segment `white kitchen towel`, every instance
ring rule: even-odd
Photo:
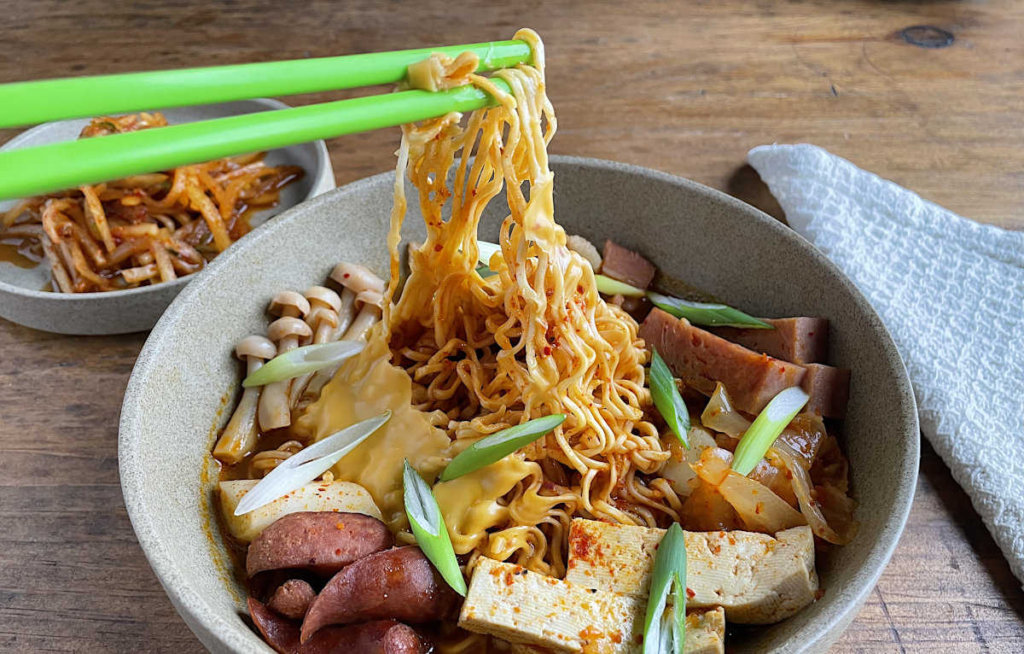
[[[1020,581],[1024,582],[1024,232],[1013,232],[965,219],[814,145],[765,145],[749,151],[748,159],[784,209],[788,223],[838,265],[866,296],[888,328],[905,362],[916,396],[922,430],[970,497]]]

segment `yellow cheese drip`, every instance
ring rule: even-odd
[[[376,329],[363,352],[345,364],[324,388],[318,401],[311,405],[299,421],[299,428],[319,440],[354,423],[391,410],[392,416],[388,422],[332,468],[335,479],[357,483],[367,489],[382,512],[383,519],[393,531],[406,528],[407,522],[404,511],[402,479],[402,463],[405,458],[429,481],[437,476],[450,459],[446,452],[450,442],[446,434],[431,424],[427,415],[411,405],[411,379],[405,371],[390,364],[386,355],[386,345]]]

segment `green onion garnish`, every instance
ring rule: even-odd
[[[478,265],[475,270],[483,278],[487,278],[497,273],[492,270],[486,265]]]
[[[721,326],[740,327],[758,329],[774,329],[772,325],[724,304],[692,302],[648,291],[647,296],[654,305],[678,318],[686,318],[691,324],[706,326]]]
[[[666,532],[658,547],[651,578],[651,583],[644,624],[643,654],[674,654],[683,652],[685,637],[685,589],[687,564],[684,533],[678,523],[674,523]],[[662,619],[670,592],[675,596],[670,629],[666,628]]]
[[[261,386],[290,379],[334,365],[357,354],[364,349],[366,343],[354,341],[337,341],[328,343],[308,345],[291,350],[272,359],[243,380],[243,387]]]
[[[423,552],[450,586],[462,596],[466,595],[467,587],[459,566],[440,508],[430,487],[405,459],[403,477],[405,510],[418,545]]]
[[[810,397],[800,387],[790,387],[777,394],[760,413],[742,436],[733,455],[732,470],[743,476],[748,475],[767,452],[788,424],[807,403]]]
[[[244,495],[234,511],[234,515],[239,516],[261,507],[316,479],[330,468],[387,422],[391,416],[391,411],[349,426],[303,449],[283,461]]]
[[[490,260],[493,254],[502,252],[500,245],[494,243],[477,240],[478,250],[478,260],[481,265],[489,266]]]
[[[690,428],[690,420],[688,410],[683,400],[670,370],[656,349],[652,349],[649,384],[654,403],[671,430],[685,447],[689,447],[687,436]]]
[[[645,293],[644,290],[601,274],[596,274],[595,277],[597,289],[601,293],[607,295],[620,295],[626,297],[643,297]]]
[[[440,476],[440,481],[449,481],[496,462],[508,455],[542,437],[561,424],[567,417],[563,414],[553,414],[545,417],[533,419],[521,424],[494,433],[480,439],[452,459]]]

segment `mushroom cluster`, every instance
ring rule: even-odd
[[[343,262],[335,266],[327,283],[335,286],[337,290],[324,286],[312,286],[303,293],[282,290],[273,297],[268,307],[268,313],[275,318],[268,326],[265,335],[250,335],[240,340],[235,349],[235,355],[246,364],[246,374],[252,374],[268,360],[302,346],[344,340],[365,341],[369,330],[380,320],[384,301],[385,281],[360,264]],[[253,451],[260,434],[292,425],[292,414],[315,401],[323,388],[337,370],[335,366],[295,378],[244,389],[235,410],[216,443],[212,454],[221,462],[232,465],[241,461]]]

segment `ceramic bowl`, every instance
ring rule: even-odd
[[[150,329],[173,299],[195,276],[184,277],[171,282],[120,291],[97,293],[67,294],[42,291],[50,279],[49,267],[44,263],[33,268],[22,268],[0,260],[0,317],[39,330],[67,334],[109,334],[128,333]],[[258,226],[275,215],[335,187],[334,176],[325,142],[317,141],[269,151],[266,161],[274,165],[299,165],[307,172],[302,179],[283,189],[278,206],[271,210],[255,213],[251,224]],[[171,125],[289,107],[281,101],[270,99],[255,99],[204,106],[162,110]],[[82,119],[49,123],[27,130],[3,145],[0,150],[17,149],[76,139],[88,120]],[[0,202],[0,212],[14,205],[14,201]]]
[[[831,362],[852,369],[853,391],[840,438],[849,457],[861,529],[854,542],[819,560],[823,598],[781,624],[729,634],[729,652],[823,652],[852,620],[891,556],[911,505],[919,461],[919,434],[915,406],[905,369],[886,329],[859,291],[829,261],[787,227],[744,203],[692,182],[655,171],[597,160],[554,157],[556,217],[569,233],[579,233],[597,242],[608,237],[644,253],[668,275],[679,278],[751,313],[766,316],[817,315],[832,320]],[[391,204],[393,173],[358,181],[297,206],[225,253],[179,295],[152,332],[134,369],[123,404],[119,440],[120,473],[126,505],[140,543],[175,607],[200,640],[213,652],[270,652],[248,625],[243,603],[244,593],[226,566],[226,552],[209,510],[217,473],[210,452],[217,427],[226,421],[240,373],[231,348],[240,337],[264,330],[266,302],[280,289],[303,289],[325,279],[336,261],[360,261],[381,274],[388,270],[384,241]],[[490,206],[480,232],[493,241],[506,207]],[[406,241],[424,238],[422,220],[413,208],[402,233]]]

